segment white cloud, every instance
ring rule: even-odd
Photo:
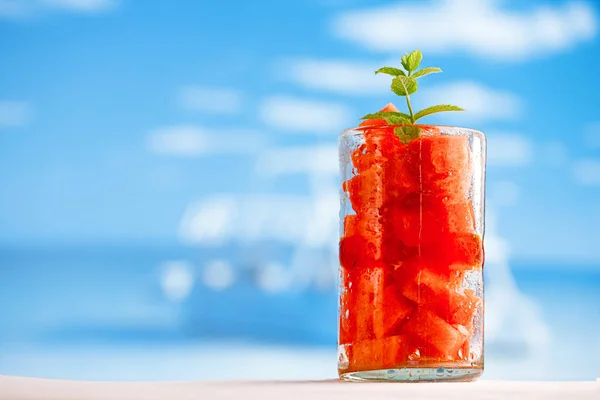
[[[234,267],[228,262],[224,260],[214,260],[207,263],[203,269],[202,278],[202,283],[216,291],[221,291],[231,286],[234,282],[236,278],[236,272]]]
[[[417,104],[427,106],[433,104],[455,104],[465,109],[465,112],[457,113],[447,113],[443,116],[446,120],[461,121],[471,121],[504,120],[517,118],[521,114],[523,106],[522,101],[515,95],[509,92],[489,88],[478,83],[469,81],[459,81],[444,85],[430,88],[423,89],[419,97],[416,101]]]
[[[117,5],[117,0],[0,0],[0,17],[15,18],[20,18],[48,11],[65,11],[83,13],[95,13],[108,11],[114,9]]]
[[[343,105],[336,103],[321,101],[303,99],[285,96],[273,96],[264,100],[260,106],[259,115],[264,123],[273,128],[283,131],[311,133],[326,135],[336,135],[350,124],[351,119],[351,115],[348,109]]]
[[[573,166],[573,172],[575,180],[579,183],[583,185],[593,186],[600,185],[600,160],[592,159],[582,159],[575,162]]]
[[[228,196],[215,196],[197,203],[190,204],[186,209],[180,224],[179,233],[184,241],[192,243],[194,242],[201,243],[205,242],[215,244],[220,243],[227,238],[232,235],[236,220],[238,215],[237,204],[234,197]]]
[[[595,122],[587,125],[584,129],[584,139],[587,145],[593,148],[600,148],[600,122]]]
[[[287,74],[286,78],[306,88],[351,95],[371,95],[385,94],[389,92],[389,77],[382,75],[374,75],[374,72],[381,64],[341,60],[297,59],[282,63],[284,67],[277,70],[283,71]]]
[[[468,52],[481,57],[503,60],[523,60],[540,55],[558,52],[594,37],[597,29],[596,17],[592,7],[585,3],[572,1],[559,5],[539,5],[528,10],[508,10],[500,0],[438,0],[396,4],[343,12],[337,15],[332,22],[332,29],[337,36],[357,43],[372,50],[399,53],[418,47],[428,53],[452,53],[458,51]]]
[[[256,172],[260,175],[266,177],[271,177],[288,174],[299,173],[307,173],[311,175],[323,175],[330,176],[339,174],[338,150],[335,144],[326,145],[273,148],[261,153],[257,161],[256,168]]]
[[[258,132],[234,129],[228,130],[212,130],[190,125],[177,125],[157,129],[151,132],[147,138],[147,144],[149,149],[156,154],[187,157],[193,157],[209,155],[234,154],[251,154],[262,150],[266,145],[266,138]]]
[[[337,189],[334,185],[328,190],[314,196],[300,196],[273,194],[266,194],[245,196],[219,195],[212,196],[191,204],[187,208],[181,222],[179,232],[181,238],[188,243],[220,244],[230,240],[253,241],[267,238],[297,245],[302,244],[312,246],[337,246],[339,199]]]
[[[310,199],[306,197],[279,195],[264,195],[241,197],[237,197],[229,195],[217,195],[188,206],[180,226],[180,235],[186,242],[218,244],[230,239],[253,240],[269,237],[292,242],[297,241],[305,232],[307,218],[310,212]]]
[[[234,114],[240,111],[242,106],[242,96],[240,92],[234,89],[211,87],[188,86],[181,89],[178,98],[179,102],[183,108],[194,111],[200,111],[215,114]]]
[[[532,142],[523,135],[512,133],[491,133],[487,135],[487,164],[491,166],[506,167],[521,166],[529,164],[532,160],[533,156],[533,147]]]
[[[207,140],[203,132],[197,128],[189,126],[173,126],[175,127],[161,128],[151,133],[148,139],[148,145],[150,150],[158,154],[168,155],[191,156],[197,156],[206,153],[208,149],[208,145]]]
[[[13,127],[24,126],[30,122],[32,113],[31,106],[27,102],[15,101],[0,101],[0,128],[5,127]]]
[[[193,266],[188,262],[181,260],[176,260],[163,263],[161,267],[162,271],[160,281],[164,293],[168,299],[174,302],[179,302],[187,298],[193,289],[195,276],[194,275]]]

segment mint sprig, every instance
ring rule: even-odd
[[[401,57],[401,65],[403,69],[385,66],[375,71],[375,74],[383,73],[393,76],[391,85],[391,89],[396,95],[405,97],[409,114],[398,112],[382,112],[366,115],[361,119],[384,119],[389,125],[413,125],[420,119],[426,116],[440,112],[459,111],[465,111],[457,106],[446,104],[435,105],[414,113],[410,99],[410,95],[416,93],[418,89],[417,79],[430,74],[443,72],[440,68],[434,67],[426,67],[418,70],[423,57],[420,50],[416,50]],[[414,138],[419,136],[419,129],[409,129],[406,127],[396,127],[395,132],[403,142],[412,140]]]

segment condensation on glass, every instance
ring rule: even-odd
[[[475,380],[483,371],[483,254],[485,155],[485,136],[480,132],[468,129],[436,126],[419,126],[420,136],[408,141],[399,139],[397,127],[382,126],[346,130],[340,135],[339,146],[341,175],[339,336],[338,341],[338,369],[341,379],[365,381],[421,381]]]

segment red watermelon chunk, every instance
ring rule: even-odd
[[[470,170],[470,158],[468,136],[462,134],[458,135],[439,135],[423,137],[424,147],[428,149],[423,151],[425,164],[430,163],[433,169],[438,173],[445,173],[449,171],[466,171]]]
[[[358,173],[362,172],[370,168],[373,163],[373,157],[367,152],[367,148],[366,144],[362,144],[353,151],[351,155],[352,163],[354,167]]]
[[[363,214],[359,215],[347,215],[344,220],[344,236],[360,236],[369,242],[370,254],[375,258],[381,258],[381,242],[382,230],[381,217],[377,215]]]
[[[422,243],[419,248],[421,257],[427,265],[429,269],[440,274],[455,274],[458,272],[477,269],[481,269],[483,264],[483,244],[480,236],[473,233],[458,234],[452,233],[442,233],[432,238],[430,242]]]
[[[352,206],[357,215],[365,212],[369,209],[379,209],[383,204],[383,166],[375,163],[372,167],[347,181],[344,188],[348,191]]]
[[[415,193],[407,196],[401,201],[386,204],[382,211],[386,229],[392,230],[394,235],[406,245],[410,247],[428,243],[439,243],[442,239],[447,239],[449,234],[470,235],[475,231],[475,222],[473,208],[470,200],[459,203],[449,203],[443,198],[433,198]]]
[[[472,335],[473,321],[474,316],[482,300],[477,296],[473,290],[469,289],[464,289],[460,296],[456,296],[452,305],[452,311],[449,319],[448,320],[451,324],[460,325],[466,327],[470,337]]]
[[[458,279],[453,280],[453,275],[440,275],[434,273],[428,269],[421,263],[421,267],[417,273],[412,272],[408,279],[405,279],[400,289],[403,295],[423,309],[431,310],[440,317],[452,325],[457,324],[465,326],[471,323],[475,312],[480,302],[480,300],[472,290],[459,287],[461,283],[456,273],[455,275]]]
[[[453,252],[448,251],[446,254],[451,255],[448,257],[451,262],[450,269],[458,271],[476,269],[480,269],[483,267],[484,253],[483,243],[481,237],[477,234],[470,235],[458,235],[454,243]]]
[[[393,230],[389,229],[385,229],[383,233],[383,259],[388,265],[392,266],[397,265],[417,255],[418,251],[418,248],[414,246],[412,247],[408,246],[397,236]]]
[[[384,291],[384,312],[383,316],[384,336],[393,336],[399,334],[403,324],[416,307],[400,293],[395,285],[388,285]]]
[[[403,292],[405,286],[416,280],[417,274],[423,269],[427,267],[419,257],[414,257],[404,262],[394,270],[393,283],[396,288],[397,292],[403,294],[406,298],[406,296]]]
[[[394,203],[393,205],[388,206],[386,217],[387,229],[391,230],[392,235],[402,241],[406,246],[413,247],[419,245],[420,241],[423,236],[423,228],[427,229],[431,226],[426,222],[431,219],[431,214],[427,217],[426,213],[421,213],[418,209],[406,208]]]
[[[408,320],[403,327],[403,332],[412,337],[415,344],[419,347],[425,350],[429,344],[437,351],[442,358],[447,359],[454,359],[458,357],[458,351],[469,337],[469,333],[465,327],[459,325],[453,326],[448,323],[431,311],[426,309],[418,309]]]
[[[397,144],[395,152],[388,157],[388,163],[386,167],[386,195],[388,201],[395,201],[400,200],[412,193],[417,193],[421,190],[420,177],[418,169],[418,164],[412,164],[416,161],[418,163],[418,160],[411,160],[407,153],[408,147],[395,138]]]
[[[339,253],[340,265],[346,269],[351,269],[359,267],[364,267],[370,265],[374,262],[374,254],[376,251],[364,237],[356,235],[351,236],[340,238]]]
[[[364,121],[358,126],[387,126],[387,122],[383,119],[368,119]],[[380,110],[379,112],[397,112],[399,111],[396,106],[392,103],[388,103],[385,107]]]
[[[358,234],[360,234],[359,231],[357,224],[357,216],[355,215],[346,215],[344,218],[344,230],[343,235],[346,236],[352,236]]]
[[[378,267],[370,267],[356,272],[350,281],[347,290],[351,291],[354,300],[353,306],[349,311],[349,318],[355,322],[356,326],[356,340],[363,340],[379,338],[384,336],[386,327],[384,324],[384,306],[385,298],[384,293],[386,269]]]
[[[342,268],[340,275],[341,286],[339,310],[339,335],[338,340],[339,344],[347,344],[356,340],[356,323],[353,311],[355,307],[355,298],[351,283],[352,281],[350,272]]]
[[[438,133],[436,128],[428,127],[420,138],[413,140],[405,147],[401,149],[399,167],[405,172],[403,181],[408,179],[419,185],[419,191],[426,193],[435,193],[439,195],[448,197],[467,198],[471,184],[472,171],[469,150],[468,137],[464,135],[443,135]]]
[[[452,233],[457,233],[464,234],[473,233],[475,229],[475,220],[473,206],[471,201],[464,201],[455,203],[443,202],[439,206],[438,204],[440,218],[437,219],[442,225],[444,231]]]
[[[348,355],[349,367],[343,372],[363,371],[396,368],[406,364],[409,356],[412,352],[414,348],[407,337],[403,335],[398,335],[380,339],[368,340],[359,341],[346,346],[346,354]]]
[[[360,215],[346,215],[344,222],[344,235],[340,241],[340,263],[345,268],[353,268],[357,266],[365,267],[371,265],[376,261],[380,259],[382,255],[382,230],[379,217],[372,217],[369,215],[362,214]]]
[[[471,164],[468,139],[467,135],[433,135],[431,136],[424,136],[417,140],[412,141],[409,145],[411,149],[411,162],[415,163],[419,169],[417,176],[421,176],[421,182],[425,189],[429,189],[450,195],[454,197],[467,197],[471,182]]]

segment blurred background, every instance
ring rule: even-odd
[[[464,106],[469,112],[429,119],[431,123],[457,124],[483,130],[488,136],[486,263],[486,379],[594,379],[600,376],[600,149],[599,7],[595,1],[424,0],[420,1],[326,0],[268,1],[0,0],[0,374],[95,380],[222,379],[315,379],[336,377],[338,187],[337,134],[393,99],[386,77],[372,75],[380,65],[399,65],[400,55],[419,47],[425,55],[423,66],[441,66],[446,73],[425,78],[414,100],[418,106],[447,102]]]

